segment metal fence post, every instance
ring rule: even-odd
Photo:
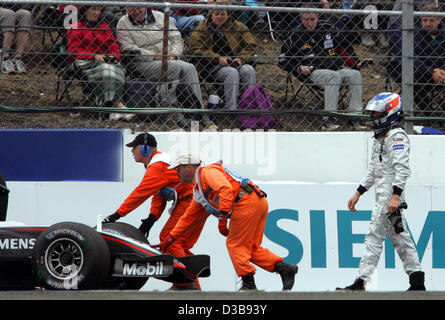
[[[403,107],[407,116],[413,116],[413,88],[414,78],[413,74],[414,64],[414,5],[413,0],[403,1],[402,10],[403,14],[402,15],[402,95]],[[405,122],[405,129],[409,135],[413,133],[413,122]]]

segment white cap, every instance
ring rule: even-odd
[[[196,156],[192,154],[182,154],[184,155],[179,155],[171,164],[168,168],[169,169],[174,169],[178,167],[179,165],[183,165],[192,164],[199,165],[201,164],[201,160]]]

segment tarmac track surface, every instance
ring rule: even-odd
[[[382,300],[386,301],[391,300],[445,300],[445,292],[438,291],[422,292],[318,292],[266,292],[262,291],[246,292],[215,292],[201,291],[197,292],[193,291],[117,291],[56,291],[34,290],[32,291],[0,291],[0,300],[151,300],[179,300],[183,301],[192,300],[198,301],[211,300],[223,301],[232,300],[271,300],[275,301],[280,300],[284,301],[289,300],[370,300],[377,301]]]

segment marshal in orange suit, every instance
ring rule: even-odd
[[[107,217],[103,222],[114,222],[128,214],[138,207],[149,198],[153,196],[151,204],[150,213],[147,218],[142,220],[139,230],[147,237],[152,226],[160,217],[164,211],[168,200],[175,201],[169,211],[170,215],[159,236],[162,242],[170,233],[191,202],[193,195],[193,183],[182,183],[175,169],[168,169],[171,164],[171,155],[157,151],[157,142],[154,136],[148,133],[141,133],[131,142],[125,146],[132,147],[131,151],[136,162],[143,163],[146,169],[143,179],[139,184],[123,202],[115,213]],[[197,223],[185,233],[183,237],[179,237],[177,242],[168,248],[167,253],[180,257],[194,255],[190,250],[194,245],[199,237],[205,220],[201,224]],[[182,284],[174,283],[171,289],[176,290],[193,290],[200,289],[200,285],[198,281],[194,283]]]
[[[194,181],[193,199],[190,205],[178,221],[168,237],[156,246],[164,252],[195,225],[201,225],[209,215],[213,215],[219,219],[218,227],[221,234],[227,237],[226,245],[233,265],[238,276],[242,278],[242,285],[240,290],[247,290],[256,289],[254,278],[256,270],[254,264],[270,272],[277,272],[281,276],[283,284],[283,290],[290,290],[293,286],[298,267],[284,262],[282,257],[261,246],[268,212],[268,202],[265,193],[261,190],[248,179],[243,178],[223,167],[221,162],[205,166],[196,165],[198,159],[193,154],[179,156],[169,168],[176,168],[182,181]]]

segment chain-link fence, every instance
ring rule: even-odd
[[[441,126],[444,113],[443,85],[445,78],[445,29],[441,21],[443,14],[437,3],[426,1],[415,2],[350,0],[312,2],[243,0],[232,2],[201,2],[191,0],[179,3],[64,1],[49,3],[30,0],[25,3],[5,1],[0,10],[0,22],[2,30],[2,54],[0,128],[129,128],[136,130],[159,130],[190,129],[192,121],[199,121],[199,129],[274,129],[282,131],[364,130],[361,114],[368,100],[378,93],[388,91],[401,93],[407,120]]]

